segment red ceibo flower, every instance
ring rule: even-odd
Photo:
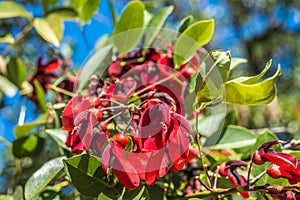
[[[237,168],[240,167],[247,167],[248,165],[245,161],[239,160],[234,160],[226,163],[222,163],[220,166],[219,171],[220,175],[224,176],[229,178],[229,179],[232,183],[234,187],[245,186],[248,184],[247,181],[243,175],[241,175],[237,172]],[[240,192],[240,195],[244,198],[249,198],[250,194],[250,192]]]

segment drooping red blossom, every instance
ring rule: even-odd
[[[66,145],[71,148],[73,153],[80,153],[85,150],[89,150],[98,154],[102,151],[102,147],[107,140],[109,133],[99,124],[97,119],[97,115],[99,111],[95,107],[95,103],[97,98],[90,97],[76,96],[68,102],[62,114],[62,125],[64,130],[68,131],[68,135]]]
[[[237,172],[237,168],[240,167],[247,167],[248,165],[245,161],[239,160],[234,160],[226,163],[222,163],[220,166],[219,171],[220,175],[224,176],[229,178],[229,179],[232,183],[234,187],[246,186],[248,184],[246,178],[242,175]],[[240,195],[244,198],[249,198],[250,194],[250,192],[240,192]]]
[[[171,45],[166,52],[155,49],[138,50],[118,57],[108,68],[108,77],[101,78],[97,76],[92,76],[88,91],[89,96],[81,96],[73,98],[67,105],[62,116],[63,128],[69,132],[67,144],[75,154],[87,150],[98,156],[102,157],[102,166],[105,172],[112,168],[120,183],[128,189],[134,189],[139,186],[140,180],[144,180],[148,185],[153,185],[157,179],[166,175],[172,168],[178,170],[184,169],[185,163],[192,161],[200,152],[190,147],[192,129],[189,123],[184,117],[184,93],[188,84],[188,80],[198,69],[200,65],[199,57],[195,54],[190,63],[182,65],[177,71],[173,61],[173,51]],[[130,116],[130,121],[122,132],[118,123],[111,123],[114,127],[119,126],[109,138],[110,134],[106,131],[109,121],[118,116],[118,112],[122,113],[125,109]],[[111,107],[110,102],[120,101]]]
[[[272,162],[273,164],[268,167],[267,172],[268,175],[276,179],[281,177],[284,178],[288,179],[288,180],[291,184],[295,184],[299,182],[300,182],[300,166],[299,162],[296,157],[286,153],[276,152],[274,148],[270,148],[274,145],[278,144],[282,144],[281,142],[277,140],[272,140],[274,141],[269,141],[263,144],[258,150],[259,151],[254,152],[252,160],[255,164],[260,165],[265,163],[266,162]]]

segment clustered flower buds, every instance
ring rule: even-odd
[[[86,151],[102,158],[102,167],[107,173],[112,168],[119,181],[128,189],[134,189],[139,186],[140,180],[144,180],[148,185],[154,184],[157,179],[166,175],[170,169],[182,170],[185,164],[197,156],[196,152],[190,145],[192,138],[192,129],[189,123],[184,117],[184,93],[189,79],[200,66],[199,56],[195,54],[190,63],[182,65],[179,70],[175,70],[173,59],[172,46],[165,52],[155,49],[138,50],[119,57],[108,66],[107,77],[92,76],[87,95],[80,95],[70,100],[63,111],[62,118],[63,129],[69,132],[66,143],[71,148],[72,152],[78,154]]]

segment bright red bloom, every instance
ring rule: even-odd
[[[234,187],[246,186],[248,184],[247,181],[243,175],[241,175],[237,172],[237,168],[240,167],[246,167],[249,165],[244,161],[239,160],[235,160],[226,163],[222,163],[220,166],[219,171],[220,175],[228,177],[230,181],[231,181]],[[244,198],[249,198],[250,194],[250,192],[240,192],[241,196]]]

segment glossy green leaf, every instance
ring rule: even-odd
[[[194,23],[185,30],[178,38],[175,44],[174,49],[174,55],[175,69],[179,69],[181,65],[188,61],[193,55],[197,49],[206,44],[209,42],[213,34],[214,30],[214,20],[202,20],[204,21],[199,21]]]
[[[77,91],[78,94],[84,88],[90,79],[90,78],[93,74],[97,74],[101,77],[109,65],[112,61],[112,46],[110,45],[102,48],[95,52],[94,53],[87,61],[83,66],[78,79],[79,83]]]
[[[54,13],[60,16],[62,18],[60,19],[67,20],[74,20],[78,19],[78,15],[76,11],[72,8],[68,7],[58,7],[60,8],[55,8],[48,12],[47,15],[49,15],[53,13]]]
[[[6,36],[0,37],[0,43],[7,43],[11,44],[15,42],[15,40],[11,34],[9,32],[8,34],[4,35]]]
[[[225,131],[221,138],[217,143],[217,144],[213,146],[209,146],[208,148],[217,149],[235,149],[239,148],[252,146],[256,141],[256,136],[252,132],[247,129],[243,127],[233,125],[229,125]]]
[[[54,5],[60,1],[58,0],[41,0],[44,2],[49,5]]]
[[[39,35],[45,40],[50,43],[57,47],[60,45],[60,41],[62,37],[63,33],[63,23],[62,19],[60,15],[55,13],[51,13],[53,14],[49,14],[47,17],[43,18],[35,18],[33,23],[34,27]]]
[[[231,70],[232,70],[238,67],[239,65],[247,63],[247,59],[243,58],[239,58],[235,57],[231,59],[230,71]]]
[[[18,90],[16,86],[10,81],[6,78],[0,75],[0,91],[1,91],[7,95],[7,96],[11,97],[15,96]]]
[[[34,85],[37,98],[40,108],[45,112],[48,112],[48,109],[47,105],[46,96],[43,88],[40,83],[36,80],[34,80]]]
[[[36,154],[40,151],[43,146],[43,139],[35,135],[31,135],[31,136],[19,138],[12,143],[12,151],[14,156],[18,158],[28,157]]]
[[[178,31],[179,33],[183,33],[191,24],[195,22],[195,20],[193,16],[191,15],[189,15],[187,16],[181,20],[180,24],[179,25]]]
[[[273,76],[266,79],[260,82],[251,84],[243,83],[232,80],[225,83],[224,86],[225,90],[224,90],[226,97],[223,101],[223,103],[230,104],[239,104],[243,105],[256,106],[270,103],[274,98],[276,95],[276,81],[279,76],[280,76],[281,72],[281,70],[279,66],[276,72]],[[248,79],[247,82],[253,81],[253,79]]]
[[[4,1],[0,2],[0,19],[6,18],[19,17],[25,17],[29,19],[30,21],[32,18],[32,14],[26,11],[23,7],[23,6],[13,1]]]
[[[7,66],[7,75],[10,81],[14,83],[14,84],[20,88],[21,88],[22,84],[26,79],[26,71],[25,67],[21,58],[11,58]]]
[[[63,169],[63,164],[62,160],[66,158],[65,156],[61,156],[53,159],[47,162],[31,176],[28,180],[25,185],[25,199],[28,200],[32,199],[44,189]]]
[[[81,194],[92,197],[98,197],[99,193],[104,193],[105,196],[117,198],[121,195],[116,188],[113,187],[113,185],[109,183],[106,177],[106,173],[102,169],[101,159],[91,155],[83,154],[79,155],[64,160],[65,171],[68,177],[72,183],[77,189]]]
[[[162,8],[155,13],[150,20],[147,26],[149,29],[145,32],[144,41],[144,45],[142,45],[146,48],[149,48],[152,43],[153,42],[163,26],[165,21],[167,18],[172,12],[174,8],[173,6],[170,6]]]
[[[113,41],[114,46],[117,48],[119,53],[123,54],[128,52],[136,46],[140,40],[143,33],[144,19],[144,5],[139,1],[130,1],[124,9],[115,27],[113,34],[114,34]]]
[[[74,8],[77,12],[79,16],[81,21],[84,23],[85,23],[90,20],[97,11],[99,7],[100,1],[101,0],[71,0],[71,1],[73,4]]]
[[[35,121],[31,123],[27,123],[22,125],[16,125],[14,129],[16,137],[19,138],[26,136],[28,133],[36,127],[40,125],[46,124],[48,121],[48,114],[46,113],[41,115],[35,120]]]
[[[270,68],[272,63],[272,60],[270,60],[266,65],[262,72],[259,74],[254,76],[246,77],[245,76],[239,77],[233,80],[240,83],[248,84],[251,84],[256,83],[261,80],[261,79],[267,72]]]

